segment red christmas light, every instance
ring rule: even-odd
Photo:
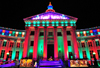
[[[98,29],[97,30],[98,33],[100,30]]]
[[[5,30],[3,30],[3,33],[5,33]]]
[[[91,31],[90,29],[90,33],[93,33],[92,29]]]
[[[13,31],[9,31],[10,35],[12,32]]]

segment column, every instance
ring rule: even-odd
[[[44,46],[43,57],[45,61],[47,58],[47,29],[48,28],[44,27]]]
[[[8,50],[9,46],[9,40],[7,40],[7,43],[5,49],[4,60],[6,60],[7,56],[7,52],[9,52],[9,48]]]
[[[54,27],[54,59],[57,60],[58,58],[58,49],[57,36],[57,29],[58,28]]]
[[[23,50],[22,46],[23,42],[21,41],[20,40],[20,44],[19,53],[19,61],[22,57],[22,54]]]
[[[67,56],[68,51],[68,47],[67,38],[67,33],[66,35],[67,31],[66,27],[65,27],[61,30],[63,30],[63,34],[64,46],[64,60],[66,61],[68,58],[68,54]]]
[[[82,48],[81,41],[79,41],[79,45],[80,45],[79,49],[79,53],[80,59],[83,59],[83,55]]]
[[[14,45],[12,49],[12,57],[11,57],[13,61],[15,59],[16,53],[16,39],[14,42]]]
[[[93,40],[94,52],[96,53],[95,56],[98,61],[99,59],[98,54],[96,46],[95,40]]]
[[[38,27],[35,27],[35,31],[34,40],[33,53],[33,59],[36,60],[37,60],[37,53],[38,41],[38,37],[39,31]]]
[[[71,33],[72,41],[74,48],[75,58],[79,58],[78,48],[76,36],[75,32],[75,28],[72,27]]]
[[[86,54],[89,61],[91,59],[90,54],[89,48],[87,42],[88,44],[87,40],[85,41],[86,47]]]
[[[27,53],[28,49],[28,42],[30,34],[30,29],[28,28],[26,28],[26,33],[24,46],[23,51],[23,58],[28,57]]]
[[[0,55],[1,57],[2,46],[2,42],[4,41],[0,40]]]

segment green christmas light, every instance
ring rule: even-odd
[[[12,34],[13,37],[15,35],[15,31],[13,31]]]
[[[22,32],[19,32],[19,34],[22,34]]]
[[[93,33],[89,33],[91,34],[92,37],[93,35]]]
[[[65,21],[65,26],[68,26],[68,21]]]
[[[73,26],[72,22],[70,25]]]
[[[59,21],[56,21],[56,26],[59,26]]]
[[[3,31],[2,34],[3,35],[4,35]]]
[[[30,22],[26,22],[30,25],[32,23]]]
[[[64,21],[61,21],[61,26],[64,26]]]
[[[40,26],[40,21],[37,21],[37,26]]]
[[[11,34],[8,35],[11,36]]]
[[[45,21],[42,21],[42,26],[45,26]]]
[[[28,25],[29,28],[31,25]]]
[[[51,24],[52,22],[52,26],[56,26],[53,24],[56,22],[52,21]]]
[[[33,26],[36,26],[36,21],[33,21]]]
[[[28,26],[26,25],[25,25],[26,27]]]
[[[100,35],[100,32],[97,33]]]

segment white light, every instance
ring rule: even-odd
[[[15,33],[18,34],[18,32]]]
[[[79,32],[76,33],[79,34]]]
[[[87,31],[83,31],[84,35],[86,32]]]
[[[22,32],[23,36],[25,33],[26,32]]]

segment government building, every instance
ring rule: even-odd
[[[65,61],[69,59],[86,59],[89,61],[94,59],[93,55],[95,54],[95,58],[96,58],[98,62],[100,59],[100,28],[99,26],[97,27],[82,29],[76,29],[76,23],[78,19],[78,18],[71,16],[55,12],[51,3],[49,3],[48,9],[43,13],[31,16],[23,19],[25,23],[25,30],[19,30],[8,28],[0,27],[0,59],[2,60],[6,60],[8,56],[8,59],[13,60],[17,59],[20,60],[23,58],[27,58],[35,60],[41,59],[43,60],[47,60],[51,57],[54,61],[55,60],[61,59]]]

